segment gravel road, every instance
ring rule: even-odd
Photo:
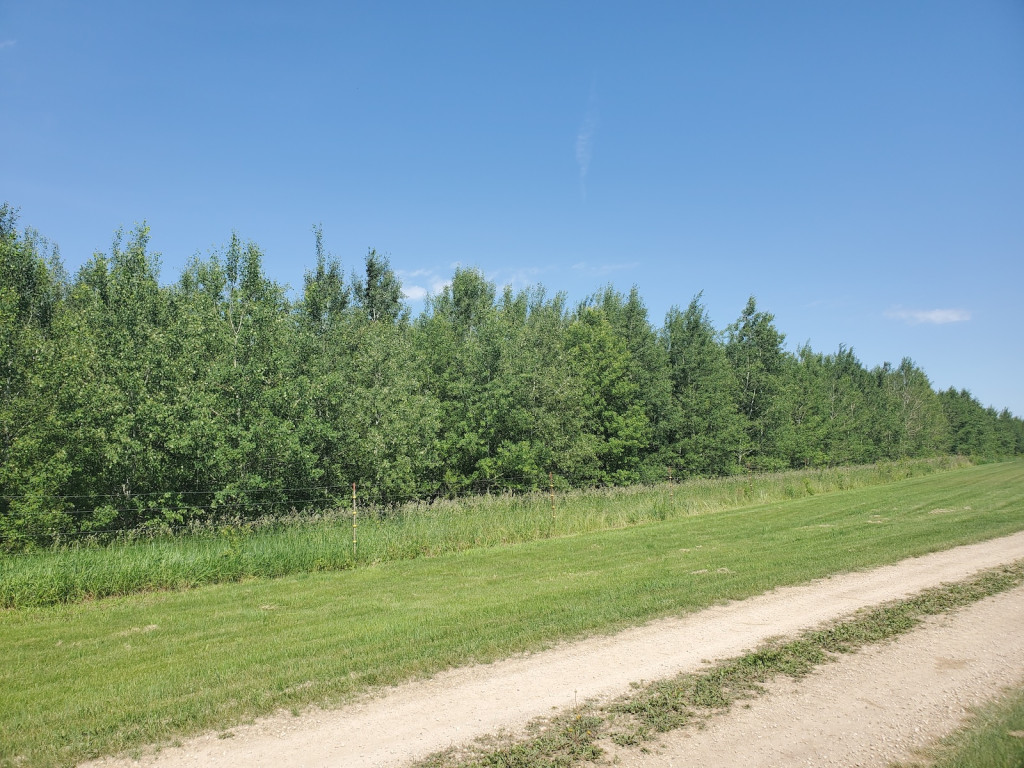
[[[532,719],[585,699],[610,697],[627,690],[631,681],[656,679],[700,668],[705,661],[735,656],[773,636],[790,635],[869,606],[910,595],[939,583],[961,580],[980,570],[1024,558],[1024,532],[1008,537],[928,555],[870,571],[840,575],[675,618],[662,619],[618,634],[563,644],[548,651],[443,673],[428,680],[395,687],[336,711],[311,710],[297,717],[283,713],[232,730],[232,739],[209,733],[138,760],[109,757],[89,766],[152,766],[160,768],[238,766],[342,766],[346,768],[400,767],[440,749],[504,729],[515,731]],[[772,694],[719,719],[705,731],[672,736],[647,754],[621,752],[621,765],[639,766],[886,765],[889,759],[954,727],[967,707],[996,692],[999,686],[1020,683],[1024,672],[1024,591],[1016,590],[929,623],[926,628],[826,667],[798,684],[780,684]]]

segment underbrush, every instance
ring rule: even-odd
[[[620,528],[786,500],[874,486],[971,466],[962,456],[931,459],[709,479],[692,479],[681,483],[570,491],[554,494],[540,491],[521,495],[506,494],[408,504],[396,509],[359,509],[355,529],[351,508],[254,521],[220,520],[177,534],[152,530],[126,532],[121,539],[108,543],[86,540],[0,559],[0,608],[52,605],[147,591],[187,589],[203,585],[319,571],[338,571],[374,564]]]

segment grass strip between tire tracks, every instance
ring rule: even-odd
[[[498,745],[482,740],[473,746],[441,752],[417,764],[419,768],[567,768],[599,759],[605,752],[601,742],[640,747],[668,731],[700,724],[710,717],[725,712],[736,702],[762,695],[766,683],[783,676],[798,679],[844,654],[903,635],[919,626],[926,617],[947,613],[1024,584],[1024,560],[1006,566],[984,571],[967,580],[928,589],[911,598],[860,611],[849,618],[801,634],[793,639],[772,641],[747,654],[719,663],[708,669],[650,683],[636,684],[632,692],[605,704],[587,703],[551,718],[533,722],[526,738]]]

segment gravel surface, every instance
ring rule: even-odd
[[[961,580],[980,570],[1024,558],[1024,532],[1008,537],[924,556],[870,571],[840,575],[675,618],[663,619],[613,635],[564,644],[548,651],[443,673],[428,680],[395,687],[336,711],[311,710],[297,717],[283,713],[231,730],[233,737],[226,740],[211,732],[141,759],[109,758],[87,764],[93,766],[338,766],[364,768],[406,765],[433,752],[502,730],[515,731],[532,719],[586,699],[610,697],[627,691],[631,681],[656,679],[700,668],[706,661],[736,656],[774,636],[791,635],[866,607],[907,596],[941,583]],[[1020,590],[929,624],[928,629],[825,668],[813,681],[827,680],[803,710],[764,703],[786,695],[797,701],[813,679],[779,687],[776,695],[724,717],[702,734],[673,737],[649,754],[622,752],[629,765],[886,765],[885,741],[902,737],[900,750],[910,743],[923,743],[941,731],[925,725],[925,707],[950,711],[945,730],[979,699],[995,693],[999,685],[1019,681],[1024,664],[1021,656],[1008,657],[1009,672],[983,666],[1011,646],[1009,637],[1024,634],[1024,594]],[[736,742],[727,738],[737,723],[759,711],[763,713]],[[894,685],[908,694],[911,710],[888,709],[898,698],[890,689]],[[948,684],[934,693],[924,685],[927,673],[938,673]],[[887,662],[888,655],[923,636],[931,638],[912,650]],[[701,763],[689,753],[698,738],[706,740]],[[977,691],[967,688],[966,679],[982,681]],[[758,741],[765,745],[764,752],[750,751]],[[972,617],[963,636],[962,616]]]
[[[1024,685],[1024,588],[1017,588],[951,614],[928,620],[925,626],[891,642],[865,648],[801,680],[769,685],[770,693],[710,720],[705,729],[686,729],[668,734],[647,753],[605,745],[610,760],[617,759],[620,768],[730,768],[791,768],[797,766],[856,766],[884,768],[894,761],[915,758],[915,749],[932,743],[961,725],[972,707],[986,702],[1006,687]]]

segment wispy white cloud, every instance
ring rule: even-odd
[[[434,270],[424,269],[411,270],[413,271],[405,270],[398,270],[399,277],[412,279],[427,276],[431,276],[435,274]]]
[[[426,288],[416,285],[403,285],[403,296],[410,301],[418,301],[424,299],[428,292]]]
[[[12,39],[7,39],[5,40],[0,40],[0,49],[3,49],[13,47],[17,41]]]
[[[971,317],[971,312],[967,310],[957,309],[914,310],[897,307],[886,311],[885,316],[891,319],[901,320],[911,324],[946,324],[969,321]]]
[[[538,276],[542,274],[545,270],[535,267],[525,267],[513,269],[500,269],[495,271],[494,275],[490,278],[502,287],[508,286],[514,289],[520,289],[535,284]]]
[[[451,278],[442,276],[436,269],[422,268],[413,270],[397,270],[396,274],[402,282],[403,294],[407,300],[415,302],[421,301],[428,296],[436,296],[451,285]],[[484,278],[498,286],[499,292],[507,286],[517,290],[536,284],[538,276],[545,272],[547,268],[535,267],[520,267],[518,268],[500,268],[486,273]],[[455,269],[462,267],[461,263],[457,262],[451,266]]]
[[[592,158],[598,124],[598,116],[595,90],[592,86],[588,107],[582,123],[577,133],[575,149],[576,160],[579,170],[582,196],[586,198],[586,181]]]
[[[402,282],[402,289],[404,297],[410,301],[421,301],[429,295],[436,295],[441,292],[450,284],[450,280],[443,278],[435,271],[431,269],[419,269],[415,270],[400,270],[395,273]]]

